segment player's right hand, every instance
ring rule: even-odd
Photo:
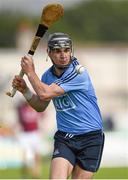
[[[13,80],[12,83],[12,87],[16,89],[22,93],[23,95],[25,93],[28,88],[26,83],[25,80],[18,75],[16,75]]]

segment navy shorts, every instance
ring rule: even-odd
[[[54,140],[55,138],[53,157],[51,158],[62,157],[66,159],[74,166],[77,164],[78,165],[83,169],[88,171],[95,172],[98,170],[101,160],[103,150],[104,142],[104,133],[100,130],[96,130],[98,131],[94,131],[79,135],[74,135],[60,131],[58,131],[55,133]]]

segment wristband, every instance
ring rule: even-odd
[[[23,92],[23,95],[27,101],[30,101],[32,98],[33,94],[28,88],[24,94]]]

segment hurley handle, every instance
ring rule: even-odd
[[[13,97],[15,94],[17,90],[18,89],[14,88],[10,91],[12,92],[8,92],[5,94],[11,97]],[[23,77],[24,76],[24,72],[21,70],[19,74],[20,77]]]

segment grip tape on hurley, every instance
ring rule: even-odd
[[[45,33],[48,29],[49,28],[41,24],[39,24],[35,37],[32,43],[32,45],[29,51],[28,50],[28,54],[33,55],[34,55],[36,49],[40,41],[40,40]]]

